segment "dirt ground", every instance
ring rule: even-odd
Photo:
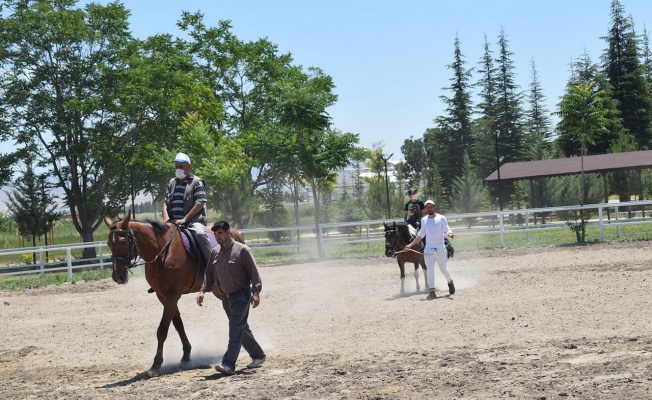
[[[449,297],[444,278],[437,270],[438,299],[427,301],[424,280],[420,274],[421,291],[417,291],[414,277],[408,273],[402,293],[396,260],[384,257],[261,267],[263,287],[260,306],[250,312],[250,326],[268,354],[267,362],[257,370],[244,369],[250,358],[242,351],[235,376],[225,378],[213,370],[227,344],[227,322],[218,300],[212,296],[201,309],[195,304],[195,294],[183,296],[179,305],[194,350],[191,368],[180,369],[181,344],[172,327],[166,343],[163,376],[147,380],[144,374],[154,358],[156,343],[155,335],[162,309],[143,277],[135,277],[122,287],[110,280],[0,293],[0,399],[180,399],[205,398],[294,399],[319,398],[360,399],[532,398],[537,399],[575,398],[588,399],[652,398],[652,288],[651,242],[635,242],[579,246],[463,252],[459,250],[449,264],[458,292]]]

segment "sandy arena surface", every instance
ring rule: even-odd
[[[355,399],[385,399],[512,398],[652,399],[652,242],[636,242],[579,246],[463,252],[459,250],[449,264],[458,292],[449,297],[443,276],[437,271],[438,300],[427,300],[423,278],[418,292],[413,275],[409,274],[402,294],[396,260],[383,257],[261,267],[264,287],[260,306],[249,314],[251,327],[268,354],[268,361],[258,370],[244,370],[250,358],[242,351],[235,376],[225,378],[213,370],[227,344],[227,322],[218,299],[210,296],[202,309],[195,304],[195,294],[183,296],[179,305],[193,348],[191,368],[180,370],[181,344],[172,326],[165,347],[163,376],[147,380],[144,373],[152,363],[156,346],[155,334],[162,309],[143,277],[132,278],[127,285],[116,285],[111,279],[13,292],[0,292],[0,399],[181,399],[204,398],[291,399],[322,398]]]

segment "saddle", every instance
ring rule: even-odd
[[[200,249],[191,231],[186,226],[179,226],[178,229],[182,234],[180,235],[185,251],[192,260],[200,262],[195,278],[195,283],[199,277],[204,275],[205,269],[207,262],[204,258],[203,253]],[[205,232],[211,245],[211,247],[215,247],[218,244],[214,236],[206,232]],[[155,291],[150,287],[147,292],[151,294]],[[194,282],[192,286],[194,287]]]
[[[192,233],[188,228],[184,226],[180,226],[179,229],[182,234],[181,238],[185,249],[190,258],[195,261],[199,261],[202,266],[202,271],[208,261],[203,258],[203,253],[200,249]],[[211,245],[211,248],[217,246],[217,242],[214,236],[205,232],[204,234],[206,235]]]

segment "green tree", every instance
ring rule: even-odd
[[[333,92],[334,86],[331,77],[324,74],[320,69],[310,68],[310,75],[306,75],[304,81],[293,79],[280,84],[278,111],[280,124],[287,128],[289,134],[283,143],[278,142],[278,151],[295,156],[296,164],[303,178],[311,186],[314,202],[316,231],[320,232],[320,201],[319,190],[331,187],[336,171],[348,165],[355,159],[359,159],[361,151],[357,146],[358,134],[344,133],[334,130],[330,126],[330,117],[325,110],[336,101],[337,97]],[[320,240],[318,243],[320,258],[324,255]]]
[[[584,204],[585,183],[583,158],[586,153],[585,149],[587,145],[591,145],[595,143],[595,138],[602,132],[606,130],[605,126],[609,123],[606,117],[608,111],[604,107],[604,103],[607,99],[605,91],[594,82],[582,83],[575,84],[569,84],[558,106],[559,110],[557,114],[561,117],[558,127],[559,131],[564,133],[574,142],[579,144],[579,154],[581,158],[582,171],[581,172],[581,193],[580,204]]]
[[[521,161],[523,158],[523,115],[521,105],[522,94],[515,82],[515,71],[514,62],[511,58],[513,54],[508,48],[509,43],[506,34],[502,28],[498,39],[499,53],[495,61],[497,65],[498,72],[496,82],[497,95],[496,102],[496,109],[497,113],[493,115],[495,122],[496,129],[500,132],[498,144],[499,152],[500,156],[505,158],[505,162]]]
[[[488,197],[481,178],[478,177],[469,155],[466,152],[464,155],[462,172],[461,176],[455,178],[452,187],[452,208],[455,212],[462,213],[472,213],[480,211],[485,197]],[[471,228],[474,218],[466,218],[468,227]]]
[[[550,178],[535,178],[523,183],[523,189],[527,194],[529,208],[541,208],[554,205],[552,197],[554,190],[553,185]],[[547,160],[552,159],[552,151],[543,134],[541,133],[536,133],[531,137],[528,155],[529,160]],[[542,215],[541,223],[545,223],[545,216]],[[536,213],[534,223],[537,224]]]
[[[57,186],[64,190],[64,201],[70,212],[73,224],[85,242],[93,242],[93,232],[101,223],[101,217],[124,202],[127,192],[127,173],[122,152],[117,157],[112,150],[126,144],[123,135],[125,128],[117,100],[126,65],[126,46],[130,39],[127,22],[128,12],[121,4],[112,3],[105,6],[90,3],[85,10],[73,9],[74,0],[31,1],[23,0],[7,0],[2,2],[4,13],[0,23],[0,34],[3,38],[0,64],[4,72],[0,79],[0,102],[7,106],[2,116],[3,138],[11,137],[22,148],[29,148],[31,153],[38,157],[39,164],[51,168]],[[94,256],[94,249],[85,249],[85,256]]]
[[[604,68],[608,82],[613,89],[611,95],[616,100],[623,126],[632,134],[641,149],[649,149],[652,144],[652,97],[649,83],[645,78],[645,66],[641,63],[638,39],[635,32],[633,23],[630,17],[625,16],[624,8],[619,0],[612,0],[611,5],[611,24],[608,36],[604,38],[609,45],[603,56]]]
[[[408,181],[407,182],[408,187],[417,188],[421,185],[423,172],[427,168],[426,159],[425,147],[422,139],[414,139],[411,135],[407,140],[406,138],[401,146],[401,150],[404,160],[396,165],[396,169],[400,180]]]
[[[470,148],[473,143],[470,117],[472,113],[471,96],[469,89],[469,82],[472,71],[465,68],[465,62],[461,51],[459,38],[456,36],[454,43],[454,54],[453,61],[447,68],[453,72],[453,77],[449,79],[452,85],[443,89],[452,93],[451,97],[440,96],[441,101],[446,105],[445,115],[436,118],[435,123],[440,134],[438,138],[438,155],[436,159],[439,171],[445,187],[449,187],[462,170],[465,150]]]
[[[38,176],[34,171],[31,163],[27,162],[25,171],[20,179],[16,180],[13,191],[8,194],[8,200],[6,204],[18,228],[19,233],[23,236],[31,238],[32,247],[36,247],[36,238],[47,234],[52,228],[54,224],[59,218],[59,213],[55,211],[54,199],[50,195],[46,193],[45,182],[45,176]],[[36,253],[32,253],[32,257],[34,264],[36,261]]]
[[[496,158],[494,133],[499,129],[496,117],[499,113],[498,106],[498,71],[494,63],[494,55],[489,42],[485,34],[484,41],[484,52],[479,62],[478,70],[480,74],[480,78],[475,86],[479,88],[479,101],[476,107],[476,112],[479,116],[473,123],[474,138],[471,156],[473,162],[477,167],[478,174],[483,177],[487,176],[496,169]],[[495,189],[492,198],[497,198],[499,192]]]
[[[552,136],[552,125],[549,110],[545,107],[546,97],[543,92],[534,60],[531,61],[531,80],[527,96],[529,108],[526,112],[526,121],[525,123],[527,132],[526,141],[526,148],[530,148],[535,143],[540,144],[539,140],[542,136],[546,144]],[[524,154],[525,158],[528,159],[528,154]]]
[[[279,174],[273,168],[283,168],[278,152],[270,151],[270,146],[260,146],[264,142],[280,143],[285,133],[281,121],[279,102],[283,96],[285,83],[293,81],[304,82],[308,79],[300,67],[293,66],[291,54],[280,54],[276,45],[265,39],[248,42],[238,39],[232,32],[231,21],[220,21],[216,27],[205,25],[203,13],[183,12],[178,25],[188,36],[187,46],[196,59],[198,73],[210,88],[217,101],[225,105],[224,118],[215,126],[226,138],[239,140],[242,145],[242,150],[250,163],[247,174],[230,186],[212,185],[221,198],[216,206],[238,226],[247,227],[249,219],[249,210],[256,190],[267,185]]]
[[[650,47],[650,42],[649,33],[644,25],[644,29],[642,37],[642,60],[644,72],[644,76],[649,86],[650,90],[652,90],[652,51]]]
[[[372,175],[364,179],[368,187],[364,195],[364,208],[369,219],[379,219],[386,218],[387,214],[387,187],[384,174],[383,147],[383,143],[375,143],[372,149],[367,150],[367,159],[364,163],[370,170]],[[391,209],[390,216],[391,218]]]

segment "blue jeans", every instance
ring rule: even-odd
[[[266,357],[265,353],[255,339],[247,321],[250,307],[251,289],[245,288],[228,296],[222,295],[222,304],[229,321],[229,340],[227,350],[223,356],[222,360],[222,364],[235,370],[236,361],[242,346],[252,359],[261,359]]]

